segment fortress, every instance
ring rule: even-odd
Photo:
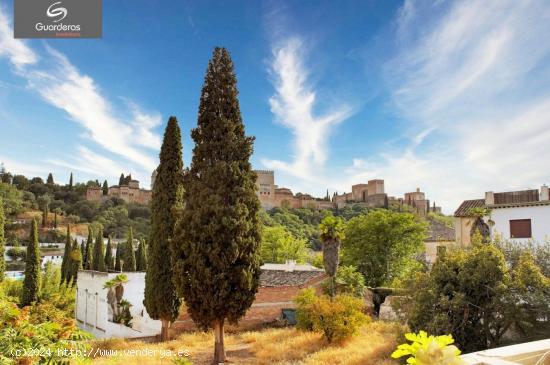
[[[331,199],[327,198],[315,198],[308,194],[302,193],[293,194],[289,188],[279,187],[275,184],[275,180],[274,171],[266,170],[256,170],[257,176],[257,193],[263,209],[271,209],[275,207],[323,209],[342,208],[348,205],[359,204],[371,208],[387,208],[391,205],[397,205],[398,207],[407,206],[407,208],[402,208],[411,210],[421,215],[425,215],[430,212],[441,212],[441,208],[436,206],[430,206],[430,201],[425,197],[425,193],[421,192],[419,188],[414,192],[405,193],[403,198],[390,197],[385,193],[384,180],[380,179],[369,180],[367,183],[363,183],[352,185],[351,192],[340,194],[334,193]]]
[[[133,203],[147,205],[151,200],[153,191],[139,188],[139,180],[130,180],[127,185],[116,185],[109,187],[107,195],[105,196],[101,187],[88,187],[86,194],[86,199],[92,201],[98,201],[104,199],[113,198],[113,197],[122,199],[128,203]]]

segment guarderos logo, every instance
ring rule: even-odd
[[[52,18],[56,18],[52,20],[53,24],[45,24],[41,22],[36,23],[35,27],[36,31],[41,32],[56,32],[56,34],[66,36],[73,36],[80,37],[81,24],[65,24],[60,21],[64,20],[67,16],[68,12],[67,8],[61,6],[62,2],[58,0],[47,7],[46,12],[47,17]]]
[[[67,15],[67,9],[63,7],[58,7],[54,8],[54,6],[61,4],[61,2],[55,2],[48,7],[46,13],[48,17],[52,17],[53,18],[60,16],[62,17],[55,20],[52,21],[54,22],[58,22],[64,19]]]

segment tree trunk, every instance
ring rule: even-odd
[[[226,354],[224,346],[224,318],[220,321],[216,321],[214,324],[215,344],[215,348],[213,364],[216,365],[223,364],[226,360]]]
[[[162,342],[170,340],[169,339],[169,328],[170,322],[169,320],[161,319],[162,326],[161,329],[161,340]]]

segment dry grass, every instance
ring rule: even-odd
[[[392,365],[397,363],[390,359],[389,355],[395,348],[404,329],[402,325],[383,322],[374,322],[363,327],[358,335],[348,341],[337,344],[327,344],[321,334],[301,331],[291,328],[268,329],[259,331],[231,334],[227,334],[225,338],[226,349],[229,360],[234,364],[273,364],[288,365],[292,364],[315,365],[341,364],[354,365]],[[97,357],[93,360],[92,365],[144,365],[171,364],[170,360],[160,358],[160,352],[184,350],[189,351],[189,358],[193,364],[209,364],[213,354],[213,334],[200,332],[183,334],[175,340],[164,343],[145,343],[138,341],[112,340],[97,341],[93,343],[94,348],[105,350],[140,350],[157,351],[157,356],[139,356],[128,354],[120,357],[110,356]]]

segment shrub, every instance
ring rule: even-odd
[[[420,331],[418,334],[412,333],[405,334],[406,339],[413,343],[400,344],[392,354],[392,358],[399,358],[405,356],[409,356],[406,363],[416,365],[431,365],[435,364],[456,365],[466,364],[459,356],[461,352],[456,346],[452,345],[455,341],[451,335],[437,336],[428,336],[425,331]]]
[[[18,303],[20,297],[22,293],[22,280],[6,279],[0,283],[0,300],[3,299],[11,302]]]
[[[364,296],[366,287],[365,284],[365,280],[362,274],[358,272],[354,266],[341,266],[337,268],[337,273],[335,279],[335,285],[336,293],[341,294],[346,294],[360,298]],[[330,291],[330,283],[327,279],[327,281],[323,282],[323,289],[324,293],[328,295]]]
[[[328,296],[316,296],[312,288],[301,292],[296,299],[297,307],[297,319],[299,328],[323,333],[328,342],[340,341],[350,337],[357,333],[360,326],[366,323],[370,319],[362,311],[364,305],[362,300],[348,295],[338,295],[331,301]]]

